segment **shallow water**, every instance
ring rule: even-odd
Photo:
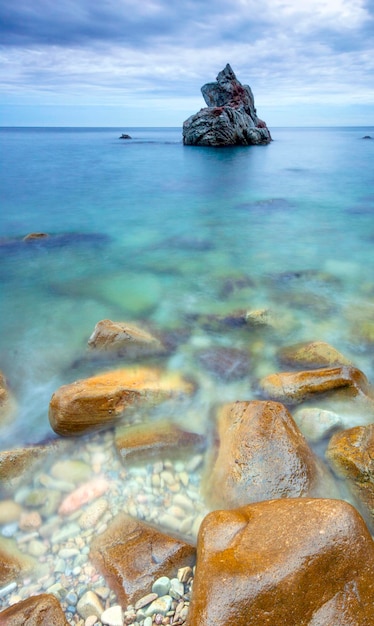
[[[96,362],[87,357],[87,341],[99,319],[131,321],[167,336],[175,348],[159,361],[164,369],[178,370],[195,381],[198,392],[183,404],[164,408],[181,426],[202,434],[208,430],[212,411],[219,402],[258,398],[258,378],[281,369],[277,357],[278,348],[306,340],[326,340],[345,355],[374,382],[373,334],[374,297],[374,195],[373,162],[374,142],[361,137],[374,134],[374,128],[272,129],[273,142],[267,146],[219,149],[183,147],[180,129],[0,129],[5,160],[1,170],[2,206],[0,230],[1,324],[0,369],[6,376],[19,405],[14,422],[0,430],[2,450],[38,442],[54,436],[48,422],[48,406],[52,393],[61,385],[128,362]],[[241,349],[249,358],[249,375],[224,381],[204,367],[201,351],[219,346]],[[249,328],[218,328],[208,316],[265,308],[270,314],[272,325]],[[345,427],[373,420],[350,407],[341,413]],[[25,243],[22,238],[30,232],[45,232],[54,237]],[[131,140],[118,140],[121,132],[129,132]],[[191,473],[194,489],[198,483],[198,474]],[[201,516],[205,507],[198,505],[196,515]],[[154,510],[144,515],[162,515]],[[314,448],[322,454],[324,445]]]
[[[2,334],[0,364],[21,406],[15,425],[2,434],[5,447],[38,441],[50,433],[46,410],[52,391],[75,377],[72,365],[85,353],[86,343],[97,321],[104,318],[152,323],[158,329],[187,329],[192,333],[188,347],[178,352],[167,366],[189,368],[190,347],[196,344],[222,343],[251,347],[255,337],[217,337],[203,331],[194,320],[199,313],[226,313],[238,308],[268,307],[282,322],[279,332],[259,335],[265,346],[253,361],[253,374],[276,367],[273,357],[276,347],[301,340],[318,339],[328,341],[348,355],[372,380],[372,345],[359,339],[352,309],[365,309],[361,315],[372,316],[374,223],[373,216],[374,186],[372,165],[374,141],[361,139],[374,131],[369,128],[333,128],[327,129],[272,129],[273,143],[262,147],[215,149],[182,146],[180,129],[125,129],[134,139],[119,141],[120,129],[0,129],[5,159],[1,174],[3,204],[0,229]],[[31,231],[60,235],[57,239],[26,244],[19,240]],[[229,279],[239,280],[239,285],[229,285]]]

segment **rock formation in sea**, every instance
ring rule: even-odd
[[[248,85],[242,85],[228,63],[225,68],[217,75],[216,82],[203,85],[201,91],[207,106],[188,118],[183,125],[183,144],[188,145],[213,146],[249,145],[256,144],[268,144],[271,140],[271,136],[265,122],[258,118],[251,89]]]

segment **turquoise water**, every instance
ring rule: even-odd
[[[263,375],[280,369],[275,355],[280,347],[304,340],[324,340],[343,352],[374,382],[373,333],[362,331],[374,320],[374,179],[373,170],[374,140],[362,140],[363,135],[374,135],[374,128],[271,128],[274,141],[269,146],[217,149],[182,146],[181,129],[154,128],[52,129],[2,128],[0,134],[2,147],[0,244],[1,314],[0,369],[5,373],[19,406],[14,422],[0,433],[3,448],[41,440],[52,435],[48,420],[48,405],[52,393],[60,385],[96,372],[97,364],[85,361],[87,341],[99,319],[128,320],[177,337],[176,347],[161,363],[167,369],[178,369],[196,379],[200,390],[189,413],[194,412],[196,429],[215,401],[256,397],[256,381]],[[213,346],[236,347],[248,353],[251,364],[248,378],[224,385],[204,370],[196,356],[201,349]],[[245,331],[213,330],[204,323],[204,315],[229,313],[239,309],[267,308],[273,319],[273,327]],[[26,243],[21,239],[30,232],[43,232],[55,236],[43,241]],[[118,140],[121,132],[129,132],[131,140]]]

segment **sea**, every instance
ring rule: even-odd
[[[262,376],[281,370],[278,355],[282,348],[306,341],[325,341],[341,352],[374,383],[374,127],[271,128],[273,142],[263,146],[216,148],[183,146],[181,128],[0,128],[2,151],[0,244],[1,318],[0,366],[18,406],[12,422],[0,430],[1,449],[9,449],[54,438],[47,413],[52,394],[63,384],[130,363],[92,359],[86,345],[98,321],[105,319],[128,322],[168,338],[170,350],[156,365],[192,378],[199,390],[184,419],[183,410],[176,419],[187,428],[203,432],[210,412],[219,402],[260,398],[258,383]],[[229,378],[203,354],[221,347],[238,349],[248,357],[249,367],[247,375]],[[263,316],[267,323],[238,328],[219,321],[242,310]],[[30,233],[44,233],[47,237],[24,240]],[[346,419],[347,426],[356,424],[354,415]],[[122,133],[130,134],[131,139],[120,139]]]

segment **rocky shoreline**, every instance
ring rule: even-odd
[[[200,346],[199,362],[222,390],[208,420],[196,419],[194,399],[201,392],[198,380],[170,366],[176,346],[167,341],[166,335],[132,322],[100,320],[88,341],[88,353],[104,371],[59,387],[50,399],[49,418],[56,437],[38,445],[0,452],[0,625],[32,624],[94,626],[149,626],[153,624],[237,626],[268,624],[353,624],[370,626],[374,596],[374,492],[374,389],[362,371],[330,344],[316,340],[279,349],[279,372],[264,372],[248,399],[227,400],[222,388],[248,376],[248,365],[242,351],[223,346],[215,352]],[[248,332],[275,324],[270,314],[259,309],[198,318],[200,325],[223,333]],[[14,418],[18,405],[5,377],[1,376],[0,411],[2,429]],[[349,414],[362,415],[362,425],[346,428]],[[313,445],[324,441],[326,453],[317,455]],[[131,355],[134,364],[122,366],[125,354]]]

